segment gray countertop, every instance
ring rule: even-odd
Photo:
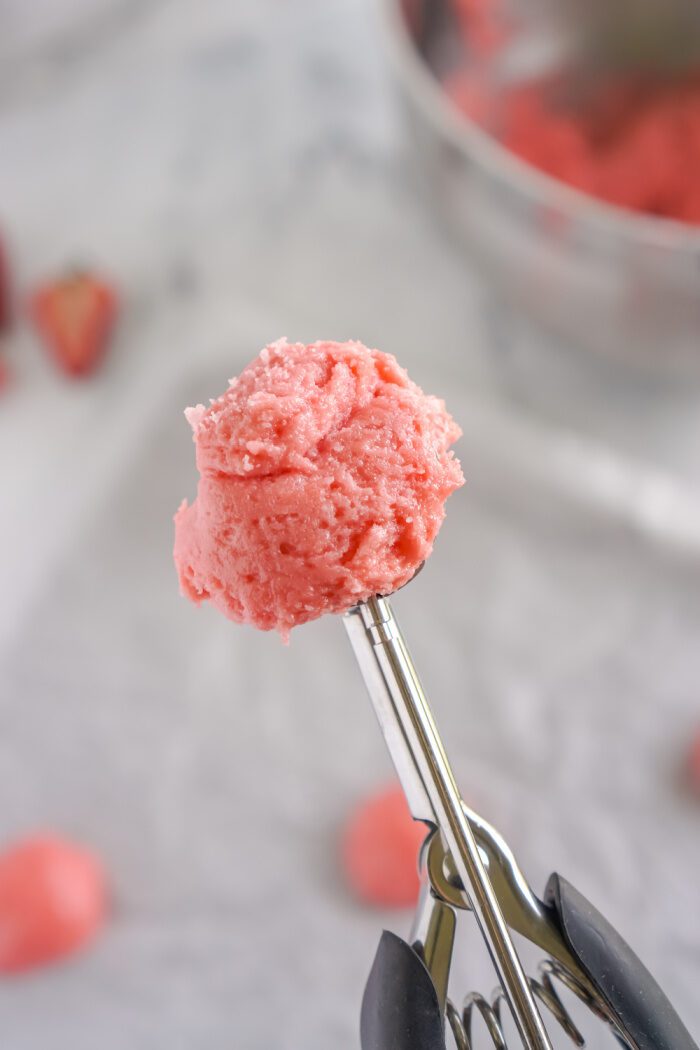
[[[3,6],[0,44],[0,213],[21,291],[67,260],[86,259],[114,275],[125,300],[123,321],[105,370],[86,385],[55,377],[25,323],[7,341],[15,380],[0,402],[0,467],[4,496],[0,518],[0,838],[6,840],[46,825],[87,841],[105,857],[113,892],[113,920],[93,950],[63,966],[0,984],[0,1027],[7,1050],[264,1050],[356,1048],[360,995],[382,925],[405,933],[410,916],[364,910],[347,895],[336,861],[337,831],[350,807],[392,774],[340,624],[327,619],[293,633],[290,647],[180,600],[170,556],[173,511],[195,483],[191,441],[181,408],[213,394],[270,338],[357,338],[395,353],[428,390],[443,395],[466,431],[460,450],[470,484],[454,497],[429,569],[395,600],[468,802],[503,830],[537,889],[556,868],[592,898],[640,951],[698,1036],[700,807],[678,787],[679,756],[700,720],[700,599],[696,493],[658,475],[691,415],[618,429],[641,456],[655,462],[628,472],[603,427],[555,432],[502,395],[501,372],[523,356],[497,338],[503,318],[420,206],[394,111],[375,8],[369,0],[234,3],[78,0],[26,5],[13,0]],[[455,989],[491,989],[493,977],[467,925],[455,973]],[[589,1046],[612,1045],[591,1019]],[[695,470],[686,446],[680,474]]]

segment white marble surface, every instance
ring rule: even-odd
[[[355,1047],[360,992],[382,923],[405,932],[408,917],[365,912],[347,898],[333,853],[337,828],[348,808],[390,772],[339,623],[322,622],[295,633],[290,649],[180,601],[170,561],[171,513],[194,483],[191,446],[181,407],[215,392],[269,338],[357,337],[396,353],[464,422],[463,460],[471,485],[456,497],[429,570],[396,600],[467,798],[505,832],[537,888],[556,867],[596,901],[653,967],[698,1036],[700,809],[677,788],[677,757],[700,716],[700,560],[692,392],[652,415],[614,386],[585,371],[576,430],[550,432],[522,407],[509,410],[500,393],[530,367],[528,354],[418,205],[394,110],[372,0],[258,0],[248,3],[108,0],[6,1],[0,8],[0,220],[9,240],[20,290],[65,261],[85,258],[112,273],[124,292],[125,314],[107,367],[88,385],[71,385],[54,375],[27,327],[20,324],[7,345],[16,381],[0,403],[0,799],[2,839],[48,824],[92,842],[109,863],[114,893],[114,920],[96,948],[70,965],[0,985],[0,1029],[10,1050],[190,1050]],[[456,986],[490,988],[493,978],[473,943],[457,960]],[[589,1046],[610,1045],[593,1023]]]

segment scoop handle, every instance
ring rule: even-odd
[[[605,918],[561,875],[555,873],[550,876],[545,893],[546,901],[555,909],[563,936],[567,946],[604,1000],[621,1023],[638,1050],[699,1050],[670,1002],[655,980],[633,951]]]

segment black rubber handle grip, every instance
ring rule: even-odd
[[[547,882],[546,899],[556,912],[565,943],[602,998],[609,1006],[639,1050],[699,1050],[666,996],[644,965],[608,921],[563,877],[554,873]],[[445,1050],[444,1021],[433,982],[422,960],[412,947],[395,934],[384,930],[365,989],[361,1014],[361,1050]]]
[[[605,1001],[619,1019],[640,1050],[699,1050],[669,1000],[641,961],[605,918],[568,882],[558,874],[553,874],[547,883],[546,900],[556,911],[564,938],[568,947]]]
[[[410,945],[391,932],[385,930],[382,935],[364,993],[361,1014],[361,1050],[445,1050],[443,1020],[436,991],[429,973],[422,960]]]

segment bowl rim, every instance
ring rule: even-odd
[[[544,209],[554,206],[568,213],[578,222],[597,229],[608,237],[612,234],[623,241],[662,251],[673,251],[700,257],[700,228],[675,219],[638,213],[604,201],[568,185],[521,159],[454,106],[416,47],[401,10],[402,0],[382,0],[383,13],[388,32],[392,60],[401,81],[429,123],[437,128],[457,150],[473,162],[476,154],[479,164],[502,183]]]

